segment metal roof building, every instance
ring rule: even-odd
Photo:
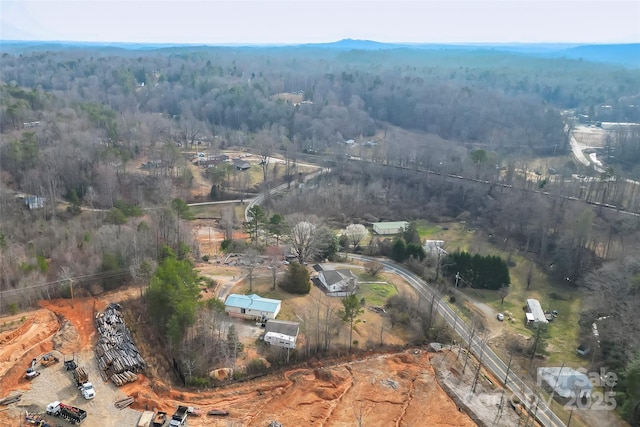
[[[281,301],[279,300],[264,298],[254,294],[248,295],[230,294],[225,301],[225,311],[231,315],[237,315],[241,317],[254,318],[259,320],[263,319],[275,319],[281,308]]]
[[[538,300],[534,299],[526,299],[526,319],[527,323],[536,322],[544,323],[548,323],[544,312]]]
[[[396,222],[383,222],[373,223],[373,230],[375,233],[383,235],[388,234],[397,234],[408,229],[409,225],[408,221],[398,221]]]

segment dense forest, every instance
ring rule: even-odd
[[[624,324],[626,335],[612,334],[602,360],[622,371],[639,351],[640,325],[634,318],[631,302],[638,301],[637,278],[638,235],[640,228],[637,183],[624,177],[640,177],[640,130],[612,132],[606,141],[611,163],[605,174],[583,169],[568,158],[570,134],[579,117],[590,122],[640,122],[640,70],[609,64],[558,58],[543,58],[485,49],[427,50],[404,48],[365,50],[305,46],[272,48],[228,47],[175,47],[143,49],[50,45],[45,48],[34,46],[0,51],[0,218],[0,313],[33,304],[38,298],[69,294],[69,278],[84,292],[95,293],[132,282],[144,286],[152,281],[150,295],[159,300],[175,278],[174,269],[188,269],[187,260],[201,258],[188,225],[188,201],[194,178],[188,159],[203,147],[213,154],[234,146],[267,156],[284,156],[285,180],[294,180],[291,162],[303,160],[332,168],[304,192],[297,191],[266,200],[264,208],[282,215],[313,214],[327,223],[340,225],[398,219],[465,220],[495,237],[506,249],[524,252],[553,276],[583,286],[588,294],[585,320],[607,310],[594,295],[608,291],[619,304],[619,323],[609,322],[612,331]],[[243,182],[237,171],[214,167],[206,173],[212,198],[232,191],[231,180],[244,192],[257,193],[271,185],[266,163],[262,183]],[[558,172],[533,171],[529,164],[536,158],[567,156],[563,167]],[[197,315],[171,316],[171,341],[180,341],[178,326]],[[242,224],[228,211],[220,221],[230,229]],[[610,262],[620,263],[625,274],[612,275]],[[165,278],[150,280],[157,265]],[[590,173],[592,180],[575,179],[577,172]],[[371,248],[372,254],[384,254],[389,248]],[[360,144],[355,154],[348,142]]]

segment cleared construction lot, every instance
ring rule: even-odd
[[[106,383],[101,379],[93,352],[88,351],[76,355],[79,366],[84,367],[96,391],[96,397],[91,400],[85,400],[75,386],[71,372],[65,370],[63,362],[64,355],[56,351],[50,352],[61,361],[46,368],[38,366],[37,370],[42,374],[31,380],[31,389],[24,391],[21,400],[13,407],[12,411],[45,413],[46,405],[53,401],[60,401],[86,410],[88,414],[82,425],[88,427],[99,427],[110,425],[134,426],[140,416],[140,412],[127,408],[120,410],[114,406],[114,402],[127,396],[111,383]],[[71,425],[64,420],[50,416],[45,417],[53,425]],[[0,421],[0,425],[15,426],[15,421]],[[68,359],[73,355],[66,355]]]

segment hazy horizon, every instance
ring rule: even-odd
[[[0,40],[6,41],[199,45],[292,45],[314,43],[329,43],[346,39],[374,41],[382,43],[412,44],[624,44],[640,42],[640,1],[524,0],[422,0],[391,2],[355,0],[345,2],[308,0],[288,1],[275,0],[199,1],[148,1],[90,0],[86,1],[42,0],[6,1],[0,1]]]

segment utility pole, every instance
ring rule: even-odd
[[[472,393],[475,393],[476,387],[478,382],[479,376],[481,370],[483,357],[484,350],[486,343],[486,337],[484,337],[481,341],[481,348],[478,367],[475,375],[474,382],[472,388]]]
[[[74,306],[74,300],[73,283],[73,279],[71,278],[69,278],[70,286],[70,292],[71,296],[72,308],[76,308]]]
[[[510,357],[507,368],[504,382],[504,386],[506,387],[508,383],[508,376],[510,371],[510,367],[512,360],[513,355],[514,354],[510,353]]]

